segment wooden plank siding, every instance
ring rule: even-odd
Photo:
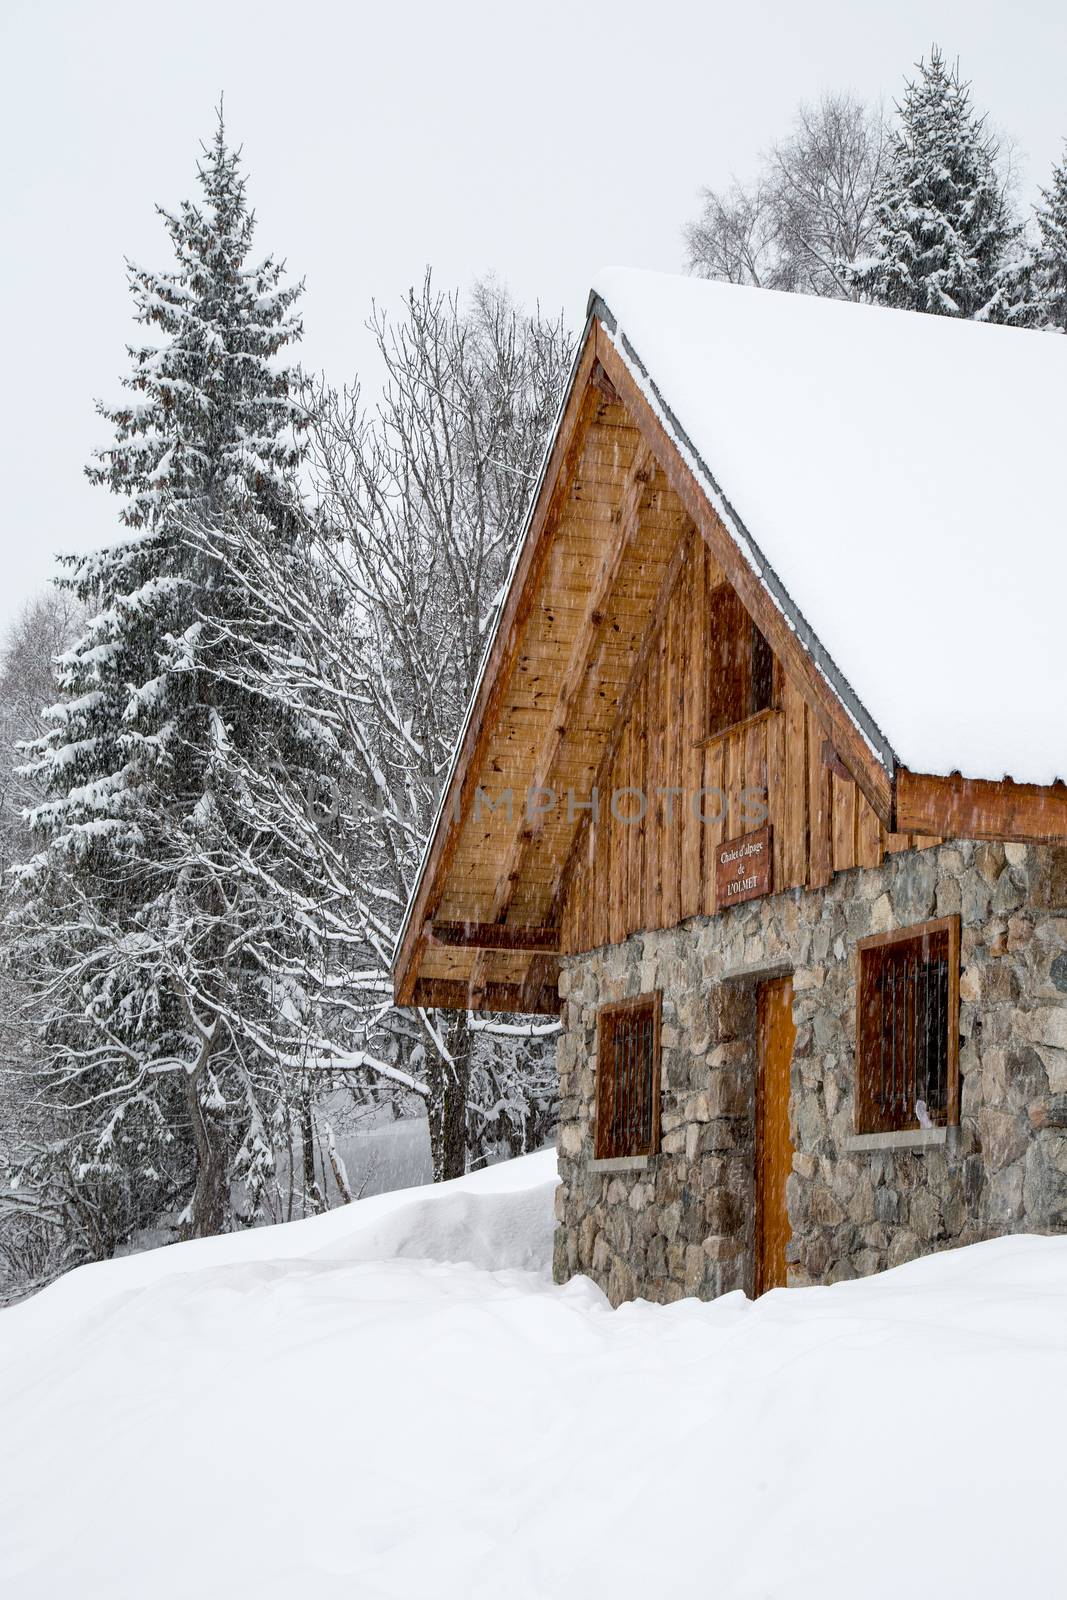
[[[561,907],[563,952],[574,953],[716,911],[715,858],[717,845],[757,827],[756,803],[763,802],[773,831],[774,891],[827,885],[836,872],[878,865],[892,848],[910,848],[927,841],[889,834],[854,781],[826,763],[827,730],[779,661],[774,664],[774,706],[713,738],[703,738],[706,697],[704,674],[709,594],[724,578],[701,540],[694,540],[631,692],[628,715],[612,759],[601,775],[600,815],[567,875]],[[638,807],[634,789],[648,797],[641,823],[622,821]],[[725,795],[724,815],[719,819],[715,792]],[[694,813],[694,795],[707,820]]]

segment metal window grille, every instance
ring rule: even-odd
[[[658,996],[619,1006],[602,1008],[599,1018],[598,1100],[596,1154],[601,1158],[647,1155],[655,1150],[658,1140],[659,1061],[659,1017]]]
[[[952,976],[953,943],[948,929],[943,927],[860,948],[857,1098],[857,1126],[864,1132],[903,1131],[920,1126],[918,1107],[921,1103],[933,1125],[944,1125],[950,1118],[954,982]]]

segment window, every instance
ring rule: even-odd
[[[609,1159],[650,1155],[658,1149],[660,1085],[660,998],[659,993],[601,1008],[598,1017],[598,1043],[596,1159]]]
[[[767,641],[751,619],[733,588],[724,582],[710,593],[708,625],[707,736],[711,737],[773,705],[773,656]]]
[[[904,931],[861,940],[858,946],[856,1128],[858,1133],[900,1132],[957,1122],[958,1098],[959,918],[951,917],[928,922]]]

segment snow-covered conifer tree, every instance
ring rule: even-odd
[[[285,283],[282,263],[251,258],[254,228],[238,151],[228,146],[220,108],[217,131],[197,170],[202,197],[162,214],[176,259],[168,272],[128,267],[138,322],[158,337],[131,347],[126,400],[100,410],[114,428],[114,441],[99,453],[88,475],[122,498],[127,540],[75,562],[65,581],[93,615],[82,639],[61,658],[61,698],[37,753],[36,774],[49,795],[33,817],[41,847],[22,875],[20,929],[24,971],[37,988],[48,1069],[42,1092],[53,1110],[54,1138],[26,1159],[17,1178],[23,1189],[67,1210],[87,1254],[106,1254],[134,1230],[179,1212],[189,1234],[213,1233],[258,1210],[286,1115],[283,1068],[295,1047],[303,996],[277,985],[285,969],[276,952],[302,938],[272,865],[273,841],[249,802],[244,769],[274,763],[313,773],[312,731],[285,705],[238,682],[232,666],[242,638],[245,598],[241,583],[204,546],[203,529],[238,522],[245,538],[283,558],[301,518],[292,481],[302,424],[291,373],[274,359],[302,330],[293,308],[302,286]]]
[[[1042,189],[1042,204],[1036,208],[1038,242],[1034,258],[1033,276],[1039,324],[1067,332],[1067,150],[1053,171],[1049,189]]]
[[[909,83],[899,113],[900,125],[891,136],[889,155],[877,202],[877,240],[873,253],[850,268],[849,279],[867,297],[890,306],[972,319],[1028,324],[1032,319],[1021,225],[1014,219],[997,166],[998,147],[971,106],[970,87],[934,46],[928,60],[919,63],[917,80]]]

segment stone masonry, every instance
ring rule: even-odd
[[[590,1274],[615,1304],[638,1295],[659,1302],[753,1288],[755,989],[761,978],[792,972],[797,1033],[791,1073],[790,1126],[795,1153],[786,1191],[792,1236],[788,1252],[790,1284],[828,1283],[867,1274],[931,1251],[1013,1232],[1067,1230],[1067,847],[956,842],[890,856],[879,869],[842,872],[824,891],[794,890],[569,959],[561,972],[562,1030],[558,1052],[561,1094],[555,1271],[559,1282],[578,1272]],[[950,1143],[920,1150],[848,1151],[853,1119],[857,939],[954,913],[961,915],[960,1035],[961,1127]],[[597,1007],[658,989],[662,992],[661,1150],[639,1171],[604,1171],[593,1168]]]

